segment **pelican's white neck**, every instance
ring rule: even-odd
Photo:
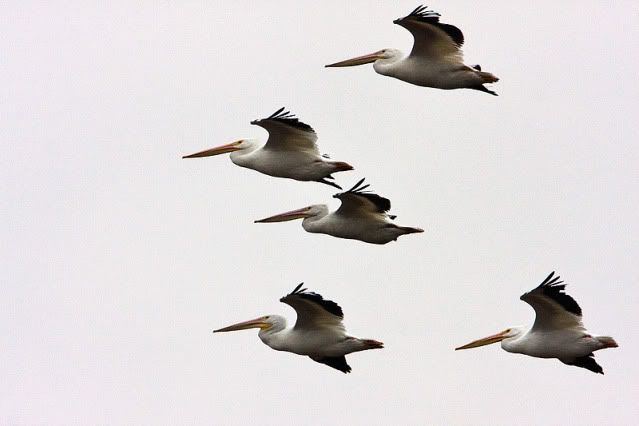
[[[307,213],[310,216],[305,217],[302,222],[302,226],[305,231],[310,232],[323,232],[318,229],[320,221],[324,218],[329,215],[329,211],[328,206],[324,205],[315,205],[311,206],[311,210]]]
[[[528,327],[522,326],[516,326],[514,327],[510,327],[510,331],[507,336],[501,342],[501,346],[505,351],[513,353],[522,353],[524,343],[525,339],[523,338],[526,334]]]
[[[242,166],[247,164],[248,155],[256,151],[259,147],[259,142],[254,139],[242,139],[242,142],[238,150],[230,153],[230,157],[232,162],[237,165]]]
[[[395,76],[396,72],[398,69],[398,65],[404,58],[404,54],[400,50],[394,49],[384,49],[384,53],[385,57],[377,60],[373,63],[373,67],[375,71],[379,74],[389,76]]]
[[[273,325],[266,329],[260,329],[258,335],[264,344],[276,350],[285,350],[285,343],[287,340],[285,336],[289,330],[286,329],[287,323],[285,318],[278,315],[270,315],[269,320]]]

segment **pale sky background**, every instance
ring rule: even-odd
[[[636,424],[639,413],[638,261],[639,149],[637,55],[639,7],[636,2],[479,2],[446,1],[428,4],[466,34],[465,60],[499,76],[498,98],[469,90],[443,91],[418,87],[375,74],[371,66],[326,70],[322,65],[388,47],[411,51],[412,36],[392,21],[409,13],[418,3],[404,0],[395,2],[84,1],[4,2],[0,5],[0,139],[3,155],[0,171],[0,273],[4,295],[0,299],[0,423],[8,425],[131,424],[318,425],[457,424],[461,425]],[[356,171],[335,175],[345,188],[365,176],[375,191],[391,199],[398,223],[427,230],[382,247],[305,233],[298,222],[262,225],[252,220],[310,204],[340,205],[329,186],[273,178],[232,165],[227,156],[187,161],[180,156],[245,137],[267,138],[266,131],[248,123],[285,106],[317,130],[322,151],[356,166]],[[605,377],[558,362],[505,353],[497,345],[455,353],[454,347],[514,325],[532,323],[535,312],[518,297],[538,284],[556,269],[583,310],[590,331],[614,336],[621,347],[597,352]],[[251,331],[213,335],[213,329],[265,314],[284,314],[292,324],[296,313],[277,300],[300,283],[343,306],[347,330],[354,336],[383,340],[387,348],[349,355],[353,373],[346,375],[305,358],[271,350]]]

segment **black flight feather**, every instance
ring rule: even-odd
[[[290,113],[290,111],[285,111],[285,107],[282,107],[268,117],[266,118],[252,121],[251,124],[258,124],[262,121],[273,120],[290,126],[304,131],[314,132],[314,129],[309,125],[305,123],[300,121],[295,115]]]
[[[306,288],[302,288],[303,283],[300,283],[294,290],[285,297],[294,296],[300,297],[304,299],[308,300],[320,306],[325,310],[330,313],[339,317],[339,318],[343,318],[343,312],[341,307],[336,303],[330,300],[325,300],[322,296],[318,294],[313,292],[308,292]],[[283,298],[279,300],[283,302]]]
[[[428,23],[442,30],[452,39],[457,46],[461,47],[464,42],[464,37],[462,31],[458,28],[452,25],[439,22],[440,14],[426,8],[427,6],[420,5],[411,12],[410,14],[403,18],[393,21],[396,23],[403,20],[411,20]]]
[[[576,360],[568,361],[560,360],[567,365],[571,365],[587,369],[595,373],[604,374],[603,369],[594,359],[594,354],[590,353],[589,355],[581,357],[576,358]]]
[[[490,94],[494,96],[498,96],[499,95],[495,92],[487,88],[482,84],[478,84],[480,85],[470,86],[466,88],[480,91]]]
[[[365,198],[372,202],[379,210],[383,212],[387,212],[390,210],[391,206],[390,200],[387,199],[376,194],[365,190],[370,186],[369,184],[363,185],[365,178],[360,179],[353,187],[346,191],[341,193],[335,194],[334,197],[339,199],[342,195],[347,194],[352,194],[360,196]]]
[[[333,357],[315,358],[311,358],[315,361],[329,366],[345,373],[351,372],[351,367],[346,363],[345,355],[340,357]]]
[[[549,297],[560,305],[566,310],[576,315],[581,316],[582,312],[580,307],[576,301],[570,296],[565,293],[566,284],[563,284],[563,281],[560,281],[560,276],[554,276],[555,272],[554,271],[534,290],[541,290],[545,296]]]

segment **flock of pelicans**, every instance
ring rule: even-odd
[[[493,74],[481,71],[481,66],[464,66],[461,49],[464,39],[462,32],[455,26],[439,22],[439,14],[420,6],[405,17],[393,22],[412,32],[414,43],[411,53],[405,57],[396,49],[386,49],[326,66],[343,67],[372,63],[375,72],[421,86],[443,89],[468,88],[496,95],[483,84],[499,81]],[[552,272],[539,286],[519,297],[535,309],[536,317],[532,327],[512,327],[493,335],[459,346],[456,350],[473,348],[498,342],[505,351],[543,358],[558,358],[561,362],[603,374],[603,370],[594,359],[594,351],[618,346],[612,337],[591,335],[583,327],[581,309],[575,300],[564,292],[565,284]],[[341,306],[305,289],[299,284],[292,292],[279,300],[295,309],[298,318],[293,328],[287,328],[285,317],[269,315],[215,330],[221,332],[258,328],[260,340],[273,349],[303,355],[346,373],[352,371],[344,356],[353,352],[383,348],[383,343],[376,340],[355,338],[346,334]],[[232,163],[272,176],[323,183],[341,189],[331,174],[354,169],[350,164],[340,161],[332,161],[320,154],[316,143],[317,135],[312,128],[282,108],[269,117],[251,122],[269,132],[267,143],[260,147],[254,140],[241,140],[183,157],[186,158],[206,157],[229,152]],[[325,204],[312,205],[255,221],[265,223],[302,219],[302,226],[307,232],[327,234],[339,238],[353,239],[375,244],[385,244],[403,235],[424,232],[420,228],[395,225],[392,220],[396,217],[388,214],[391,205],[388,199],[366,190],[369,186],[362,179],[350,189],[333,195],[341,201],[340,208],[331,213]]]

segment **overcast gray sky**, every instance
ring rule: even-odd
[[[430,4],[447,22],[461,27],[466,37],[465,60],[499,76],[496,98],[479,92],[429,90],[377,75],[370,66],[324,70],[325,64],[388,47],[411,51],[412,36],[391,22],[417,7],[415,0],[391,2],[223,2],[219,1],[7,2],[0,5],[1,169],[0,273],[4,290],[0,303],[0,423],[13,425],[64,424],[280,424],[502,424],[632,424],[639,413],[638,260],[639,151],[637,126],[639,10],[636,2],[482,2],[448,1]],[[246,137],[266,138],[266,132],[248,122],[269,115],[283,105],[317,130],[322,151],[355,165],[356,171],[335,175],[344,187],[365,176],[375,191],[390,198],[399,223],[427,230],[381,247],[305,233],[298,222],[263,225],[252,220],[317,202],[337,206],[332,187],[268,177],[233,165],[227,157],[182,161],[181,155]],[[583,310],[590,331],[615,336],[621,347],[596,353],[606,376],[547,360],[509,354],[494,346],[454,353],[454,346],[534,319],[533,310],[517,298],[556,269]],[[353,372],[348,376],[302,357],[270,350],[252,331],[213,335],[212,329],[273,312],[295,319],[294,311],[277,300],[300,282],[342,305],[350,334],[385,341],[386,349],[349,355]]]

